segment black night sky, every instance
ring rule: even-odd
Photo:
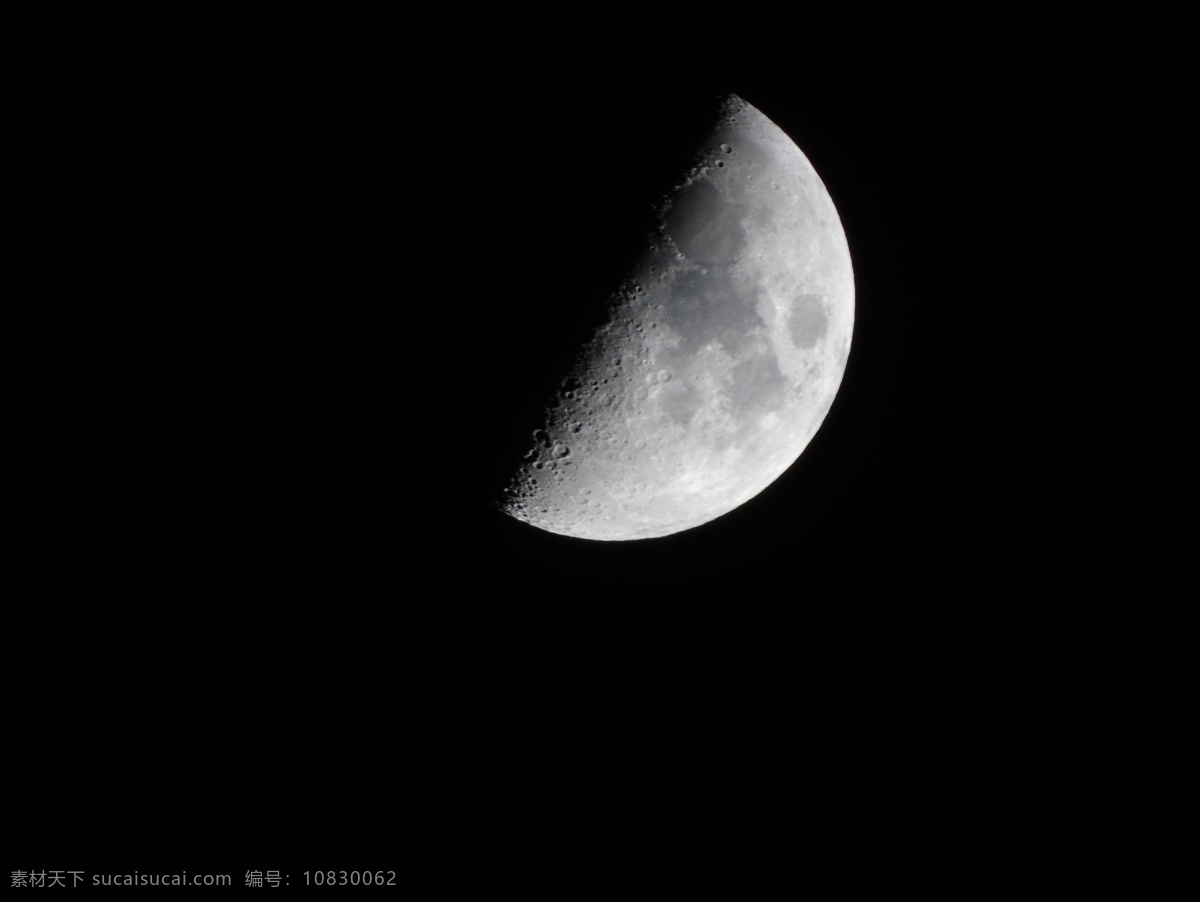
[[[793,12],[759,31],[713,20],[576,22],[462,12],[462,18],[413,15],[42,23],[11,86],[22,231],[10,305],[16,552],[7,612],[10,869],[288,871],[391,868],[429,897],[477,883],[489,898],[635,887],[664,899],[699,878],[747,899],[782,897],[911,869],[948,879],[950,864],[974,881],[1020,860],[1091,869],[1150,863],[1132,851],[1163,818],[1170,707],[1161,642],[1177,600],[1160,525],[1174,504],[1169,477],[1144,463],[1150,432],[1164,425],[1143,399],[1166,372],[1144,331],[1171,322],[1159,257],[1180,243],[1152,233],[1175,202],[1164,178],[1179,138],[1159,88],[1176,80],[1175,57],[1155,50],[1163,25],[874,21]],[[758,498],[713,523],[663,540],[600,544],[537,532],[488,506],[642,236],[652,203],[684,169],[714,98],[732,91],[759,108],[798,143],[831,191],[856,266],[856,329],[847,373],[830,415],[801,459]]]

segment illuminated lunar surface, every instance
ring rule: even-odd
[[[810,163],[792,140],[753,106],[730,96],[702,150],[701,160],[658,207],[657,228],[612,300],[610,320],[585,345],[505,494],[504,511],[534,526],[557,534],[599,540],[631,540],[669,535],[709,522],[754,498],[796,461],[824,420],[840,384],[850,348],[854,314],[853,273],[846,239],[833,201]]]

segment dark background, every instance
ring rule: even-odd
[[[1171,171],[1181,150],[1168,22],[911,20],[788,13],[754,25],[729,17],[429,15],[59,21],[15,28],[9,95],[18,232],[7,329],[15,550],[7,613],[10,869],[247,871],[385,868],[444,889],[479,880],[498,898],[546,885],[567,899],[597,885],[675,890],[692,881],[726,881],[752,899],[914,867],[940,878],[953,863],[978,880],[1025,860],[1096,874],[1159,861],[1171,802],[1172,658],[1163,649],[1181,590],[1170,575],[1175,484],[1152,459],[1181,436],[1156,402],[1181,291],[1162,264],[1182,249]],[[511,520],[488,506],[639,240],[653,202],[683,169],[714,98],[734,91],[794,137],[823,178],[842,216],[855,266],[858,311],[850,363],[831,415],[800,461],[756,499],[713,523],[666,539],[611,544],[561,538]]]

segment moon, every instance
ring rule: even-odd
[[[850,350],[854,316],[854,283],[847,240],[832,199],[810,162],[793,141],[756,108],[732,94],[726,100],[695,165],[656,208],[656,225],[641,256],[611,297],[609,318],[581,350],[503,495],[501,508],[511,516],[551,533],[594,540],[619,541],[666,536],[710,522],[758,495],[796,461],[824,421],[840,385]]]

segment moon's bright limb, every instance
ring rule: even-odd
[[[614,296],[612,318],[585,347],[506,493],[505,512],[546,531],[589,539],[624,540],[665,536],[712,521],[760,493],[797,459],[824,420],[844,374],[853,330],[854,285],[848,245],[833,201],[810,163],[788,136],[755,108],[731,95],[704,149],[704,157],[659,208],[658,227],[628,280]]]

